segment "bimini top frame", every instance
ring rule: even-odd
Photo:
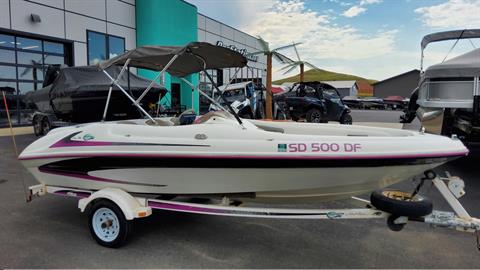
[[[451,51],[458,41],[458,40],[463,39],[480,38],[480,29],[465,29],[461,30],[457,30],[440,32],[434,33],[424,36],[421,42],[421,61],[420,65],[421,71],[423,71],[424,55],[424,51],[428,44],[435,42],[450,40],[457,40],[453,46],[450,50]]]
[[[239,53],[226,48],[203,42],[192,42],[185,46],[145,46],[136,48],[101,63],[98,66],[112,82],[109,91],[103,117],[103,121],[105,120],[113,86],[116,85],[133,103],[142,113],[155,123],[153,117],[144,110],[139,104],[143,98],[150,90],[154,86],[157,79],[161,78],[161,86],[165,87],[164,76],[166,72],[183,80],[193,89],[195,89],[194,85],[187,81],[184,77],[194,73],[203,71],[209,79],[214,87],[218,90],[218,87],[209,74],[205,71],[208,69],[241,68],[246,66],[248,61],[244,56]],[[118,80],[128,67],[133,67],[147,69],[159,72],[136,101],[132,96],[131,96],[118,84]],[[121,71],[115,79],[105,69],[113,65],[124,65]],[[227,107],[241,125],[243,123],[231,107],[227,102]],[[213,102],[216,102],[199,89],[200,93]]]

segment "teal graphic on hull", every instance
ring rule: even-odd
[[[287,145],[285,144],[278,144],[278,152],[287,152]]]

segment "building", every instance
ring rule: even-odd
[[[26,108],[22,100],[24,93],[42,88],[43,78],[46,67],[50,64],[65,64],[71,66],[91,65],[120,54],[125,51],[143,45],[183,45],[192,41],[204,41],[236,50],[244,54],[260,50],[260,45],[255,37],[198,13],[196,6],[181,0],[160,1],[156,0],[97,0],[93,1],[61,0],[0,0],[0,87],[13,87],[16,93],[8,97],[13,120],[16,125],[29,124],[28,115],[32,112]],[[205,107],[199,99],[199,91],[192,92],[188,85],[175,77],[166,76],[166,86],[171,92],[162,102],[169,106],[181,106],[198,110]],[[246,80],[265,81],[266,56],[249,57],[249,69],[245,68],[237,72],[237,81]],[[230,80],[235,72],[229,69],[209,71],[219,85]],[[208,92],[213,88],[201,74],[195,74],[186,79],[193,83],[201,82],[200,88]],[[0,106],[0,126],[5,124],[6,115],[3,106]],[[152,71],[138,70],[139,75],[152,78]]]
[[[322,82],[330,85],[336,88],[342,98],[346,96],[357,96],[358,91],[358,87],[355,80],[348,80],[346,81],[322,81]]]
[[[419,80],[420,76],[420,72],[417,68],[413,70],[409,71],[373,84],[374,90],[374,96],[381,98],[385,98],[389,96],[393,96],[410,97],[412,91],[417,87]]]
[[[357,80],[356,83],[358,91],[357,94],[358,97],[369,97],[373,96],[373,86],[368,83],[369,82]]]

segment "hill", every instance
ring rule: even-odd
[[[325,70],[316,70],[312,69],[307,71],[306,71],[304,75],[305,81],[328,81],[351,80],[356,80],[365,81],[372,84],[378,81],[374,80],[368,79],[362,77],[346,74],[333,72]],[[300,74],[294,76],[274,81],[273,84],[281,84],[285,82],[296,82],[300,81]]]

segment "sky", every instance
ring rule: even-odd
[[[297,47],[301,60],[306,61],[321,69],[361,76],[370,79],[381,80],[418,68],[420,64],[420,42],[424,35],[441,31],[471,28],[480,28],[480,0],[185,0],[197,6],[199,12],[255,36],[260,36],[270,44],[271,49],[295,42],[303,43]],[[445,56],[449,59],[475,48],[480,48],[480,39],[460,40],[455,48],[448,53],[455,41],[448,41],[429,45],[425,54],[426,66],[441,62]],[[285,74],[279,70],[283,65],[274,62],[274,80],[298,74],[298,70]],[[280,51],[293,59],[297,58],[292,48]]]

